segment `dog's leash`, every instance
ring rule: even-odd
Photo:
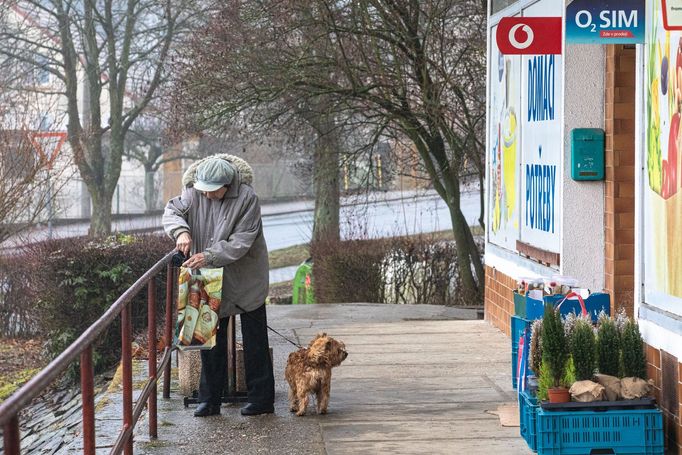
[[[293,341],[283,335],[273,328],[266,324],[267,329],[268,329],[276,334],[299,349],[304,347],[300,345],[300,344]],[[242,311],[241,315],[245,315],[250,318],[254,321],[260,323],[263,322],[259,320],[254,317],[245,310],[240,306],[236,304],[235,303],[236,308]]]

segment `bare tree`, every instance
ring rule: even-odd
[[[145,171],[145,183],[144,187],[145,207],[146,212],[150,212],[156,209],[155,205],[156,197],[154,178],[158,170],[166,163],[183,159],[198,159],[201,155],[199,150],[193,151],[188,151],[179,144],[175,143],[176,135],[169,130],[169,125],[162,114],[155,115],[148,111],[137,118],[126,135],[123,155],[141,164]]]
[[[331,120],[334,129],[340,119],[362,117],[375,132],[369,136],[375,140],[383,135],[407,138],[416,149],[434,187],[449,207],[464,293],[472,301],[481,301],[484,275],[482,260],[460,205],[461,177],[474,169],[482,179],[483,172],[485,107],[485,7],[480,0],[302,0],[274,0],[259,2],[232,0],[216,18],[202,43],[203,51],[194,55],[195,75],[185,81],[186,98],[208,119],[245,112],[256,106],[270,119],[290,118],[294,114],[307,114],[322,122]]]
[[[384,0],[361,0],[349,2],[326,0],[310,0],[319,13],[316,28],[324,28],[332,37],[337,50],[333,61],[311,58],[308,64],[334,66],[344,76],[333,80],[313,79],[306,84],[314,92],[332,93],[337,97],[351,100],[355,108],[386,120],[386,128],[400,132],[410,139],[416,147],[435,188],[449,207],[464,293],[475,302],[482,296],[484,274],[482,260],[460,206],[460,175],[466,171],[467,160],[471,159],[482,168],[484,148],[483,132],[485,105],[485,27],[486,15],[480,1],[462,0],[408,0],[399,2]]]
[[[3,71],[15,71],[22,69],[46,71],[59,81],[59,89],[55,92],[66,99],[68,141],[76,164],[92,198],[93,208],[89,234],[94,236],[110,234],[112,197],[119,179],[126,135],[133,123],[153,99],[158,88],[163,84],[174,42],[180,38],[191,19],[200,9],[195,0],[124,0],[113,2],[109,0],[9,0],[2,5],[13,10],[13,18],[5,23],[0,31],[0,55],[5,57]]]
[[[50,222],[53,214],[52,206],[54,198],[68,179],[69,162],[56,154],[65,136],[58,133],[39,131],[31,126],[36,120],[29,107],[32,103],[28,98],[10,90],[0,80],[0,243],[39,222]]]
[[[286,79],[282,78],[283,57],[303,50],[302,41],[309,43],[305,35],[275,43],[277,30],[290,24],[287,2],[278,3],[275,11],[266,12],[260,2],[229,1],[218,4],[214,18],[201,33],[197,33],[180,66],[176,97],[179,114],[192,125],[199,125],[205,128],[222,128],[224,124],[239,125],[254,133],[258,131],[268,131],[283,135],[310,148],[312,160],[312,178],[315,197],[313,241],[324,239],[339,239],[339,166],[340,138],[343,120],[339,110],[324,96],[310,97],[299,91]],[[317,41],[317,52],[324,53],[328,43]],[[288,49],[285,53],[279,55],[279,48]],[[298,10],[296,14],[308,15],[304,10]]]

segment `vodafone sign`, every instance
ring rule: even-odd
[[[562,44],[562,17],[507,17],[501,19],[497,27],[496,36],[497,46],[502,54],[529,54],[533,55],[548,54],[561,54]]]

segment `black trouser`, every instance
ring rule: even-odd
[[[245,374],[248,402],[264,406],[271,406],[274,402],[274,378],[271,358],[270,358],[265,304],[257,309],[240,315],[242,338],[244,352]],[[216,337],[216,345],[213,349],[201,351],[202,365],[198,402],[208,402],[216,405],[220,405],[227,376],[227,333],[228,317],[220,319],[219,326]]]

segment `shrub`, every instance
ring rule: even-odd
[[[620,342],[620,335],[616,326],[612,318],[601,318],[597,338],[598,360],[598,368],[600,373],[613,376],[620,376],[620,353],[621,349]]]
[[[385,257],[383,267],[384,271],[387,301],[392,303],[411,304],[466,305],[475,305],[476,302],[466,301],[459,291],[461,284],[458,265],[456,258],[457,253],[455,244],[451,242],[436,242],[428,235],[412,237],[405,237],[393,239],[389,253]]]
[[[314,258],[313,273],[315,280],[316,301],[325,303],[342,302],[376,302],[449,305],[481,305],[480,301],[468,301],[460,291],[461,286],[456,256],[456,248],[453,242],[436,241],[434,235],[424,235],[388,239],[343,241],[337,242],[319,242],[312,247],[311,252]]]
[[[644,349],[644,344],[637,323],[629,319],[624,325],[622,335],[622,347],[623,373],[624,377],[636,377],[646,379],[647,372],[646,369],[646,357]]]
[[[546,365],[554,387],[561,387],[566,373],[566,365],[568,358],[568,352],[565,334],[560,314],[550,305],[546,305],[543,319],[541,344],[543,365]]]
[[[0,257],[0,337],[12,338],[17,337],[30,337],[38,331],[34,307],[31,300],[28,296],[29,290],[27,283],[27,278],[32,271],[23,259],[13,256]]]
[[[313,274],[315,281],[315,301],[325,303],[360,302],[370,302],[379,303],[384,301],[384,282],[382,272],[382,263],[387,247],[388,242],[384,240],[351,240],[338,242],[332,241],[321,241],[314,244],[311,249],[314,260],[313,265]]]
[[[46,350],[50,359],[57,356],[108,309],[120,295],[174,246],[169,239],[156,235],[141,236],[119,236],[98,240],[84,238],[55,240],[29,246],[24,253],[24,259],[32,271],[26,278],[31,291],[27,296],[34,306],[35,322],[47,338]],[[116,363],[120,357],[120,319],[118,319],[101,333],[94,347],[93,360],[97,373]],[[134,332],[147,326],[146,291],[141,291],[129,305]],[[163,317],[165,302],[165,273],[157,276],[156,300],[158,319]]]
[[[590,321],[582,318],[577,318],[574,324],[573,332],[570,341],[570,349],[575,369],[575,375],[577,380],[591,380],[593,376],[596,363],[596,343],[593,329]]]

